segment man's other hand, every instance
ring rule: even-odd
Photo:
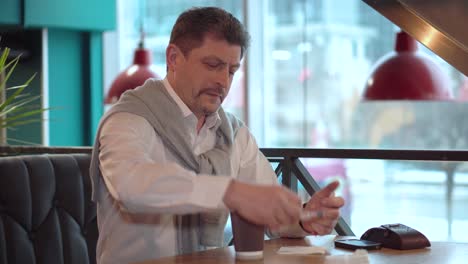
[[[339,182],[335,181],[326,186],[322,189],[314,194],[305,206],[305,211],[313,211],[318,213],[318,217],[314,217],[310,219],[302,221],[302,227],[309,233],[316,235],[323,235],[328,234],[332,232],[335,226],[340,215],[339,209],[344,205],[344,198],[335,196],[335,190],[339,187]]]
[[[300,213],[302,209],[300,198],[294,193],[285,187],[277,185],[260,185],[244,183],[234,180],[233,179],[228,187],[223,200],[228,208],[253,223],[266,226],[271,230],[275,230],[281,227],[299,223]]]

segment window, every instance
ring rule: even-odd
[[[361,96],[366,80],[376,62],[383,56],[393,50],[397,28],[375,11],[359,0],[349,1],[298,0],[288,1],[289,8],[283,8],[284,0],[269,0],[263,19],[264,31],[263,43],[265,62],[262,70],[256,70],[257,74],[264,73],[263,79],[265,81],[263,98],[252,98],[251,104],[264,105],[266,116],[264,123],[266,133],[256,135],[266,147],[313,147],[408,148],[431,149],[464,149],[468,147],[468,141],[464,138],[468,131],[467,125],[459,122],[460,116],[467,110],[465,104],[454,102],[361,102]],[[420,50],[435,60],[449,77],[453,93],[457,96],[466,77],[421,45]],[[319,14],[312,17],[308,14]],[[259,37],[253,36],[254,41]]]
[[[453,94],[458,100],[451,102],[434,101],[430,102],[395,101],[391,102],[362,102],[361,97],[364,86],[373,66],[383,56],[393,50],[398,28],[360,0],[344,1],[316,0],[290,0],[286,9],[282,0],[267,0],[259,9],[263,10],[263,17],[255,13],[256,24],[263,25],[263,35],[252,37],[262,48],[262,67],[248,72],[248,77],[262,79],[263,96],[250,96],[249,107],[258,107],[252,113],[263,113],[264,116],[250,115],[249,124],[261,123],[262,127],[252,130],[261,145],[267,147],[422,149],[468,149],[468,125],[462,121],[468,109],[461,96],[466,77],[423,46],[419,46],[420,51],[433,59],[449,78]],[[444,232],[434,231],[428,235],[437,240],[460,240],[455,234],[462,231],[467,222],[463,220],[464,211],[457,209],[461,204],[457,200],[466,201],[463,166],[456,165],[455,189],[451,189],[454,176],[446,169],[454,164],[423,162],[401,162],[384,160],[366,161],[351,159],[304,159],[304,164],[315,179],[323,185],[335,178],[343,184],[339,193],[347,199],[347,205],[342,212],[358,236],[367,229],[378,223],[369,219],[373,205],[392,213],[393,217],[383,212],[379,221],[406,221],[411,226],[419,218],[420,229],[429,230],[429,224],[440,223]],[[427,201],[431,201],[435,208],[428,214],[421,214],[420,209],[427,208]],[[258,93],[257,88],[248,83],[248,94]],[[249,63],[255,63],[256,57],[249,57]],[[382,200],[374,199],[379,193]],[[408,210],[408,206],[412,206],[415,210]]]

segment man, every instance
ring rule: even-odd
[[[303,209],[299,197],[277,183],[276,177],[269,163],[259,150],[254,139],[246,126],[233,116],[224,112],[221,105],[228,93],[233,77],[248,46],[249,36],[239,21],[221,8],[192,8],[181,14],[175,23],[166,52],[167,75],[163,81],[148,80],[144,85],[124,94],[116,105],[102,118],[93,153],[91,172],[93,187],[93,199],[97,202],[99,235],[97,250],[97,263],[127,263],[190,252],[216,246],[222,246],[222,235],[229,211],[234,211],[247,220],[265,226],[272,232],[280,230],[282,236],[303,236],[307,234],[325,234],[331,232],[339,216],[339,209],[344,203],[342,198],[332,195],[338,184],[333,183],[316,193],[305,206],[305,210],[318,210],[321,217],[300,222],[300,214]]]

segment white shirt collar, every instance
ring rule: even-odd
[[[163,82],[164,86],[169,94],[179,107],[180,108],[182,112],[184,117],[187,117],[193,114],[193,113],[188,107],[181,99],[176,93],[169,82],[167,78],[168,77],[164,78],[162,82]]]

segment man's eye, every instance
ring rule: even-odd
[[[214,69],[218,67],[218,64],[210,63],[205,63],[208,67]]]

